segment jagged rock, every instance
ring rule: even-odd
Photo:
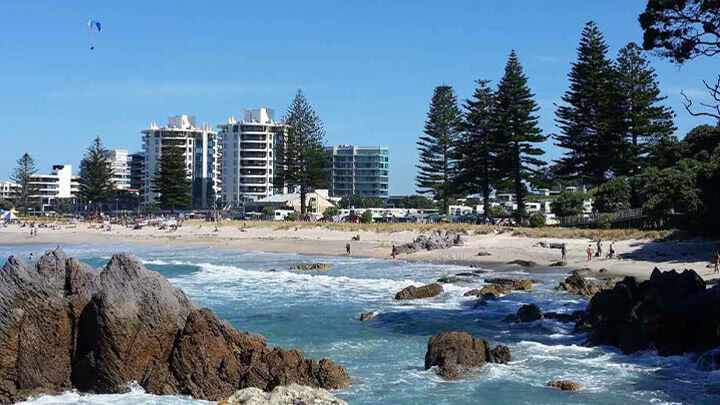
[[[509,349],[504,346],[499,346],[492,350],[486,341],[476,338],[465,332],[450,331],[434,335],[429,339],[427,351],[425,357],[425,370],[437,366],[439,375],[448,380],[458,379],[487,363],[506,363],[509,359]]]
[[[410,286],[405,288],[397,293],[396,292],[395,299],[398,300],[408,300],[426,298],[433,297],[438,295],[444,292],[443,288],[440,284],[436,283],[425,285],[420,287]]]
[[[677,355],[685,353],[698,353],[719,347],[718,330],[720,330],[720,285],[707,289],[702,278],[692,270],[661,272],[656,267],[648,281],[637,283],[634,278],[627,277],[612,289],[599,292],[591,300],[583,317],[576,325],[577,330],[589,332],[589,342],[593,345],[609,345],[619,347],[625,354],[654,347],[660,355]]]
[[[550,319],[555,320],[559,322],[578,322],[583,317],[584,311],[579,310],[574,312],[570,314],[563,313],[547,312],[543,314],[543,319]]]
[[[329,270],[333,268],[334,267],[330,264],[324,263],[313,263],[309,264],[298,264],[290,267],[291,270]]]
[[[580,295],[584,297],[591,297],[600,291],[613,288],[618,279],[611,279],[602,284],[590,281],[581,276],[582,270],[574,270],[569,277],[566,278],[564,282],[559,283],[555,289],[559,291],[566,291],[571,294]]]
[[[398,246],[397,247],[397,254],[405,254],[414,253],[421,250],[430,250],[445,249],[456,246],[462,246],[465,244],[460,234],[451,232],[435,231],[428,236],[424,235],[420,235],[412,242]]]
[[[552,263],[548,266],[553,267],[563,267],[567,265],[567,262],[565,261],[560,261]]]
[[[200,399],[217,400],[226,398],[239,388],[254,387],[269,390],[280,384],[301,383],[305,385],[333,388],[347,387],[350,379],[345,369],[327,360],[316,361],[305,359],[296,350],[269,349],[261,336],[236,331],[207,309],[196,309],[183,292],[172,286],[160,275],[147,269],[135,258],[127,254],[114,255],[100,271],[95,271],[74,259],[68,259],[60,248],[44,254],[35,265],[30,265],[15,256],[10,257],[0,274],[0,404],[12,403],[32,395],[51,394],[72,389],[102,393],[125,392],[129,382],[136,381],[148,392],[156,394],[188,394]]]
[[[563,391],[578,391],[583,387],[578,383],[572,381],[562,380],[560,381],[551,381],[547,383],[548,387],[556,389]]]
[[[526,279],[518,280],[503,278],[492,278],[484,280],[488,283],[499,285],[503,286],[511,290],[532,291],[533,280]]]
[[[377,315],[377,313],[373,312],[368,312],[360,314],[359,319],[361,321],[369,321],[374,319]]]
[[[227,400],[219,402],[218,405],[301,405],[305,404],[310,405],[347,405],[347,402],[337,398],[324,389],[307,387],[295,384],[287,386],[281,386],[277,387],[270,392],[265,392],[256,388],[248,388],[238,391]]]
[[[506,264],[514,265],[518,265],[522,267],[532,267],[536,265],[537,264],[533,261],[525,260],[514,260],[509,262]]]
[[[533,304],[527,304],[521,306],[518,310],[516,314],[512,314],[505,318],[505,322],[531,322],[543,319],[543,314],[541,310],[537,305]]]
[[[510,288],[504,285],[489,285],[491,286],[486,286],[479,289],[473,289],[465,293],[464,296],[473,296],[480,297],[491,296],[495,298],[504,295],[508,294],[512,291]]]

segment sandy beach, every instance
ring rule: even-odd
[[[392,246],[410,242],[420,235],[419,231],[383,232],[365,231],[360,233],[326,228],[319,224],[313,227],[280,227],[270,223],[261,226],[243,227],[237,224],[221,226],[216,232],[213,223],[189,222],[175,231],[171,231],[148,227],[139,230],[113,225],[111,231],[104,231],[90,225],[62,226],[58,229],[40,228],[37,237],[31,237],[29,229],[14,225],[0,229],[0,244],[109,244],[158,245],[184,247],[201,247],[315,255],[345,255],[345,243],[350,243],[353,256],[389,259]],[[419,261],[501,267],[507,267],[509,261],[522,260],[536,262],[535,266],[522,268],[526,271],[543,271],[562,258],[559,249],[540,247],[540,242],[553,243],[566,243],[568,248],[567,265],[554,270],[588,268],[598,273],[602,268],[607,276],[632,276],[645,280],[656,266],[664,271],[675,269],[694,269],[704,278],[716,278],[710,265],[713,253],[718,247],[717,242],[701,239],[676,239],[665,241],[637,240],[624,240],[615,242],[615,249],[619,257],[614,259],[593,257],[592,261],[587,261],[586,249],[590,243],[595,250],[595,242],[588,239],[566,239],[514,236],[509,232],[493,232],[485,234],[463,234],[465,246],[398,255],[397,260]],[[603,241],[604,254],[608,249],[610,241]],[[477,256],[480,251],[489,252],[490,256]],[[351,241],[352,237],[359,234],[361,241]]]

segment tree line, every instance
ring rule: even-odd
[[[451,86],[436,86],[430,105],[424,131],[418,142],[419,160],[416,184],[419,192],[432,195],[446,211],[450,197],[475,193],[482,195],[485,212],[489,213],[489,198],[491,189],[515,192],[518,208],[514,214],[517,220],[528,219],[524,208],[528,187],[563,188],[570,185],[589,188],[590,193],[565,193],[553,201],[553,211],[560,216],[580,214],[585,198],[592,197],[597,212],[613,212],[628,208],[645,208],[656,225],[660,224],[670,215],[681,213],[691,222],[713,215],[710,204],[720,202],[717,190],[720,132],[717,126],[708,125],[695,128],[681,141],[675,137],[674,113],[661,94],[656,74],[645,54],[646,50],[660,49],[659,53],[681,63],[689,57],[720,54],[718,20],[708,17],[720,15],[720,4],[702,8],[699,1],[682,1],[685,11],[664,1],[651,0],[639,19],[645,32],[643,47],[631,42],[622,48],[614,60],[608,56],[608,45],[596,24],[591,21],[586,24],[581,34],[576,57],[568,74],[568,89],[554,110],[558,132],[544,136],[537,126],[538,108],[516,53],[511,52],[502,78],[494,88],[486,77],[476,81],[477,86],[472,96],[459,107]],[[549,139],[564,152],[559,159],[548,163],[541,158],[544,152],[540,144]],[[692,24],[699,25],[698,32],[704,32],[703,43],[686,38],[675,41],[672,36],[687,33],[681,28]],[[686,108],[691,111],[692,104],[686,101]],[[711,46],[710,35],[714,35],[715,41]],[[708,21],[714,21],[715,31]],[[703,49],[693,51],[690,46]]]

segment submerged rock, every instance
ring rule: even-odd
[[[0,404],[6,404],[22,400],[30,395],[51,394],[72,389],[102,393],[126,392],[128,382],[136,381],[147,391],[154,394],[187,394],[199,399],[220,400],[228,397],[238,389],[249,387],[271,390],[278,385],[294,383],[325,388],[341,388],[349,385],[349,377],[345,369],[327,360],[316,361],[305,358],[296,350],[270,349],[260,335],[238,332],[208,309],[197,309],[181,290],[171,286],[162,276],[145,268],[140,261],[128,254],[117,254],[99,271],[66,256],[60,248],[44,254],[35,265],[28,264],[15,256],[10,257],[0,273],[0,355]]]
[[[396,292],[395,299],[398,300],[410,300],[415,299],[428,298],[436,296],[444,292],[443,288],[440,284],[436,283],[425,285],[420,287],[410,286],[405,288],[397,293]]]
[[[453,283],[472,283],[475,281],[469,279],[456,276],[445,276],[437,280],[438,283],[446,283],[444,284]]]
[[[559,381],[552,381],[548,382],[546,386],[563,391],[578,391],[583,387],[579,383],[571,381],[565,380],[561,380]]]
[[[510,352],[507,347],[501,345],[491,350],[488,342],[477,338],[465,332],[450,331],[434,335],[429,339],[427,351],[425,357],[425,370],[438,366],[438,374],[444,378],[450,380],[458,379],[471,373],[477,368],[487,363],[507,363],[510,359]]]
[[[287,386],[281,386],[277,387],[270,392],[265,392],[256,388],[248,388],[238,391],[225,401],[218,402],[218,405],[325,405],[347,405],[347,402],[337,398],[327,391],[320,388],[314,388],[294,384]]]
[[[707,289],[702,278],[693,270],[661,272],[656,267],[648,281],[639,283],[633,278],[627,277],[612,289],[599,292],[591,300],[583,317],[576,325],[577,330],[589,332],[590,345],[609,345],[618,347],[626,354],[655,347],[660,355],[673,355],[701,352],[719,347],[718,332],[720,328],[720,285]]]
[[[361,321],[369,321],[374,319],[377,315],[377,313],[375,312],[368,312],[360,314],[359,319]]]
[[[313,263],[309,264],[298,264],[290,267],[291,270],[329,270],[333,268],[334,267],[330,264],[324,263]]]

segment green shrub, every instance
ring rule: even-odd
[[[286,216],[286,220],[289,221],[297,221],[299,218],[299,216],[297,212],[291,212]]]
[[[542,227],[546,225],[546,219],[545,215],[541,212],[537,212],[533,214],[529,217],[530,226],[536,228]]]
[[[327,208],[326,208],[323,213],[323,217],[326,218],[331,218],[338,215],[338,211],[339,212],[337,207],[332,206]]]
[[[367,210],[363,212],[363,213],[361,216],[361,222],[365,224],[373,223],[372,222],[373,220],[371,211]]]

